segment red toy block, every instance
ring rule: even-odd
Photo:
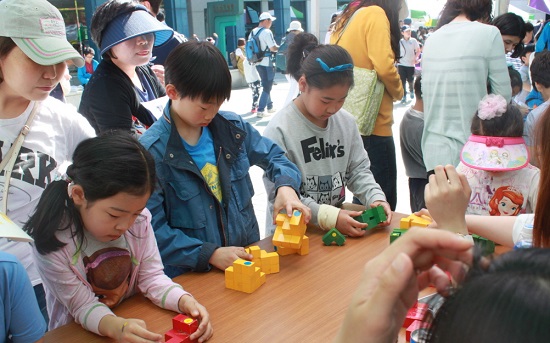
[[[428,304],[422,303],[416,303],[414,306],[409,309],[403,325],[402,327],[405,328],[409,327],[415,320],[422,321],[424,318],[429,309]]]
[[[186,334],[190,335],[195,332],[198,328],[198,320],[187,316],[183,314],[179,314],[172,319],[173,325],[173,329],[179,332],[188,333]]]
[[[413,331],[421,328],[425,328],[429,327],[429,323],[424,322],[419,320],[416,320],[412,322],[412,323],[406,330],[406,341],[409,342],[410,342],[410,338],[411,334]]]
[[[173,329],[165,333],[165,342],[176,343],[190,343],[197,342],[196,340],[192,341],[187,333],[179,332]]]

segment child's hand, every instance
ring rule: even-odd
[[[225,270],[227,267],[232,266],[234,261],[240,258],[247,260],[253,260],[253,255],[246,253],[245,249],[242,247],[228,246],[230,247],[221,247],[215,250],[210,259],[209,263],[215,267],[221,270]]]
[[[338,214],[338,218],[336,224],[336,228],[341,234],[346,235],[352,237],[360,237],[366,233],[363,229],[367,227],[367,224],[359,222],[353,218],[362,214],[362,211],[353,211],[341,209]]]
[[[193,333],[189,338],[193,341],[198,339],[198,342],[204,342],[211,338],[213,334],[213,329],[209,317],[209,315],[205,307],[199,303],[191,295],[187,294],[180,297],[178,304],[180,311],[198,320],[199,322],[199,326],[196,332]]]
[[[392,213],[391,208],[388,202],[384,201],[376,201],[371,204],[371,208],[374,208],[378,206],[382,206],[386,215],[387,219],[387,220],[377,225],[380,226],[389,226],[392,218]]]
[[[423,207],[420,211],[414,212],[415,215],[420,217],[424,217],[431,220],[431,223],[427,226],[430,228],[438,228],[438,226],[436,222],[431,216],[428,210],[424,208]]]
[[[294,209],[302,212],[306,224],[308,223],[311,217],[311,210],[307,206],[302,203],[297,195],[295,190],[291,187],[287,186],[282,186],[277,189],[276,197],[274,202],[273,211],[273,224],[276,224],[276,218],[279,213],[282,209],[285,209],[288,216],[291,217]]]
[[[128,319],[111,315],[107,315],[100,320],[99,327],[99,332],[104,335],[112,338],[120,342],[130,342],[134,343],[143,342],[163,342],[165,338],[161,335],[147,330],[145,322],[139,319]]]
[[[445,167],[441,166],[434,167],[435,174],[429,176],[429,183],[425,189],[425,200],[431,216],[438,224],[440,228],[454,232],[468,234],[465,219],[465,214],[470,198],[471,190],[466,177],[462,174],[457,173],[453,165],[446,165]]]

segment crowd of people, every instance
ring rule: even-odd
[[[139,291],[157,306],[197,318],[200,324],[190,338],[205,342],[213,335],[213,321],[205,307],[171,278],[190,271],[224,270],[237,259],[252,260],[244,248],[261,238],[251,199],[254,193],[249,172],[250,166],[261,166],[268,199],[267,235],[271,234],[277,213],[299,210],[312,230],[337,230],[350,237],[363,237],[367,225],[354,219],[362,212],[342,209],[347,188],[358,205],[383,208],[388,218],[380,226],[389,226],[397,200],[397,162],[392,128],[394,107],[414,101],[401,122],[400,143],[409,182],[411,211],[432,217],[432,229],[412,230],[367,264],[335,342],[394,342],[408,308],[417,300],[419,290],[431,284],[447,299],[433,322],[427,342],[544,341],[550,339],[545,301],[549,296],[550,215],[546,215],[550,170],[543,166],[550,157],[550,108],[550,54],[548,47],[550,24],[543,24],[538,32],[512,12],[491,19],[492,0],[447,0],[435,30],[415,29],[409,19],[399,22],[401,0],[355,0],[334,17],[324,45],[297,22],[290,22],[285,40],[278,45],[270,29],[275,18],[266,11],[259,16],[259,26],[237,42],[236,61],[252,91],[252,112],[262,118],[274,114],[262,135],[240,115],[219,109],[231,95],[231,76],[225,56],[217,48],[217,36],[203,41],[187,39],[162,23],[161,1],[106,1],[95,10],[90,29],[102,60],[98,64],[92,49],[85,48],[82,55],[67,42],[62,14],[46,0],[1,0],[0,17],[13,19],[0,25],[0,129],[2,201],[0,211],[22,229],[14,238],[7,229],[0,231],[0,280],[5,317],[0,323],[0,341],[40,342],[45,331],[75,321],[88,331],[124,342],[163,340],[141,320],[116,316],[111,309]],[[354,114],[342,109],[349,92],[356,84],[355,67],[374,70],[384,87],[372,134],[361,133]],[[65,76],[68,61],[78,67],[78,78],[85,87],[78,111],[49,95]],[[277,52],[290,87],[287,100],[277,112],[271,96]],[[474,247],[470,234],[477,234],[511,248],[523,248],[492,259],[483,258]],[[266,56],[253,64],[248,61],[245,44],[256,35]],[[515,68],[506,64],[516,58]]]

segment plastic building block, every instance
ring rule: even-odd
[[[328,246],[333,244],[331,243],[335,243],[339,246],[341,246],[345,243],[346,237],[340,233],[336,228],[333,228],[327,232],[323,237],[322,239],[324,244]]]
[[[189,334],[177,331],[173,329],[165,333],[165,342],[168,343],[194,343],[198,341],[196,340],[192,340],[189,338]]]
[[[353,218],[362,223],[366,223],[368,226],[364,229],[367,230],[374,228],[379,224],[387,220],[387,219],[383,206],[379,206],[365,210],[361,215]]]
[[[227,288],[248,293],[252,293],[266,281],[266,274],[260,270],[260,268],[255,266],[255,262],[248,261],[241,259],[237,259],[233,264],[233,266],[228,267],[225,271],[225,283]]]
[[[271,252],[269,253],[264,250],[261,250],[259,246],[252,246],[244,250],[248,253],[254,256],[252,260],[261,271],[266,274],[270,274],[279,272],[279,254],[276,252]]]
[[[402,235],[406,233],[407,229],[394,229],[390,235],[390,244]]]
[[[199,325],[197,319],[192,318],[187,316],[183,314],[179,314],[172,319],[173,325],[173,329],[178,332],[182,332],[187,334],[190,335],[195,332],[198,328]]]
[[[426,315],[429,311],[427,310],[429,309],[428,304],[422,303],[418,303],[418,301],[415,305],[408,310],[405,320],[402,326],[402,327],[407,328],[415,321],[417,320],[419,321],[423,321]]]
[[[495,243],[492,241],[480,236],[473,234],[472,233],[472,237],[476,245],[480,247],[482,251],[482,255],[489,255],[495,252]]]
[[[307,237],[305,236],[306,226],[301,212],[296,210],[295,210],[290,218],[286,214],[280,213],[276,218],[277,225],[273,237],[273,245],[277,247],[277,251],[281,256],[296,253],[304,255],[309,253],[309,240],[306,246],[303,246]]]
[[[414,226],[425,227],[427,227],[432,221],[433,220],[426,218],[428,217],[422,217],[412,214],[407,217],[401,219],[400,222],[400,228],[403,229],[408,229]]]

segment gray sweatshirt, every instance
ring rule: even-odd
[[[312,213],[311,223],[318,224],[317,215],[321,204],[337,206],[341,205],[345,199],[345,191],[346,187],[367,207],[377,200],[386,201],[385,195],[375,180],[370,169],[370,161],[367,153],[363,147],[362,141],[354,117],[346,111],[342,109],[330,117],[326,128],[320,128],[308,120],[299,110],[292,101],[277,113],[270,121],[263,134],[274,141],[286,151],[286,155],[299,169],[302,175],[302,182],[300,190],[303,203],[311,209]],[[273,228],[271,216],[275,195],[274,185],[264,177],[264,182],[268,196],[269,204],[266,226],[266,233],[271,235]]]

